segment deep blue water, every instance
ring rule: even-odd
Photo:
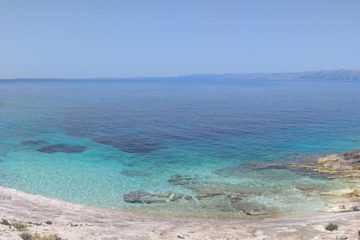
[[[187,186],[174,185],[167,180],[175,174],[187,175],[197,179],[197,186],[211,187],[234,192],[245,189],[261,193],[248,196],[246,201],[289,211],[322,210],[326,203],[322,198],[307,196],[296,188],[304,185],[326,188],[330,186],[347,187],[342,181],[308,177],[288,170],[257,171],[246,169],[245,164],[256,162],[286,162],[304,160],[320,155],[352,150],[360,148],[360,82],[340,81],[333,82],[315,81],[183,81],[179,78],[166,80],[141,80],[123,81],[87,80],[0,81],[0,184],[28,192],[91,205],[124,208],[152,213],[173,212],[177,215],[198,215],[225,216],[237,214],[235,210],[228,209],[227,202],[222,198],[210,200],[164,204],[128,204],[123,201],[123,193],[140,190],[154,193],[169,191],[196,196],[196,190]],[[227,167],[239,169],[236,174],[220,174],[216,171]]]

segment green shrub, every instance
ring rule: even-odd
[[[32,235],[33,234],[27,233],[21,233],[20,235],[21,239],[26,240],[33,240]]]
[[[27,229],[28,225],[24,225],[26,224],[16,222],[16,223],[11,224],[16,230],[21,231],[25,231]]]
[[[36,233],[37,234],[32,234],[27,232],[25,233],[20,234],[20,237],[24,240],[62,240],[59,236],[55,234],[51,235],[46,235],[42,236]]]
[[[11,225],[8,220],[4,219],[2,219],[1,223],[2,225],[11,226]]]
[[[333,231],[338,229],[338,225],[336,224],[330,223],[324,228],[328,231]]]
[[[7,220],[6,219],[2,219],[2,222],[1,220],[0,224],[5,225],[9,227],[13,227],[17,230],[19,231],[23,231],[27,229],[28,225],[26,225],[22,223],[19,222],[11,223]]]

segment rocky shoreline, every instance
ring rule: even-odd
[[[324,198],[328,202],[326,208],[322,211],[333,212],[339,212],[360,211],[360,151],[354,151],[341,154],[335,154],[315,159],[313,161],[294,163],[254,163],[238,166],[226,167],[222,169],[218,169],[213,173],[223,176],[241,176],[243,168],[246,168],[252,171],[277,170],[285,170],[294,171],[298,174],[313,178],[321,178],[327,180],[341,179],[345,182],[349,182],[353,187],[345,189],[334,188],[324,189],[320,187],[302,186],[296,186],[296,189],[306,195],[315,197]],[[126,202],[132,204],[155,205],[160,204],[164,205],[178,203],[203,206],[208,202],[213,205],[219,208],[219,211],[228,212],[238,212],[244,216],[252,216],[271,217],[278,216],[283,214],[283,210],[269,207],[259,203],[248,201],[253,197],[264,195],[264,192],[244,186],[239,187],[237,186],[232,187],[211,182],[209,183],[195,176],[177,174],[172,176],[167,181],[174,186],[179,186],[195,193],[194,197],[176,192],[153,192],[135,191],[124,194],[123,199]]]
[[[297,164],[254,164],[248,167],[254,170],[261,171],[265,169],[287,169],[307,175],[320,175],[329,179],[342,178],[354,183],[354,188],[350,189],[327,191],[305,187],[299,188],[306,193],[341,198],[342,202],[328,203],[328,213],[318,213],[300,217],[282,217],[274,218],[275,214],[263,206],[244,201],[247,196],[259,194],[255,191],[250,191],[208,186],[195,177],[179,175],[172,176],[168,181],[172,184],[182,186],[191,189],[196,193],[195,197],[173,192],[164,192],[156,193],[136,191],[124,195],[124,200],[131,204],[169,204],[176,202],[192,204],[198,201],[205,201],[209,199],[220,198],[231,206],[230,210],[235,209],[250,217],[257,216],[263,216],[259,218],[236,220],[222,220],[188,219],[149,216],[117,210],[98,208],[69,203],[35,195],[28,194],[1,186],[0,191],[0,239],[18,240],[27,234],[34,236],[38,234],[39,239],[57,240],[62,239],[93,239],[110,240],[125,239],[129,240],[162,239],[226,240],[249,239],[259,240],[272,239],[358,239],[360,228],[360,178],[360,150],[348,153],[331,155],[320,158],[313,162]],[[236,174],[236,168],[218,170],[217,174]],[[331,222],[339,227],[333,231],[329,231],[324,228]]]
[[[265,240],[276,239],[280,240],[305,239],[327,239],[331,240],[344,239],[357,239],[360,228],[360,212],[352,212],[315,215],[299,218],[273,218],[257,220],[215,220],[193,219],[159,218],[115,210],[90,207],[64,202],[35,195],[31,195],[4,187],[0,187],[0,240],[21,240],[23,235],[42,236],[44,240],[96,240],[159,240],[180,239],[203,240]],[[324,228],[330,223],[336,224],[337,230],[329,231]]]

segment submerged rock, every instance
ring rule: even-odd
[[[244,212],[246,215],[255,216],[262,215],[266,215],[269,214],[265,211],[267,210],[258,209],[254,208],[256,209],[251,209],[251,208],[249,209],[245,209]]]
[[[193,199],[193,197],[191,196],[185,196],[184,199],[188,201],[192,201]]]
[[[231,201],[231,205],[234,209],[239,210],[243,212],[247,215],[265,215],[269,214],[270,210],[264,205],[252,202],[243,201],[242,199],[234,199]]]
[[[181,175],[178,174],[171,176],[169,180],[168,181],[168,182],[173,184],[176,185],[187,185],[192,184],[196,181],[195,180],[193,177],[186,175]]]
[[[131,193],[124,194],[123,197],[124,201],[130,203],[142,203],[144,201],[142,197],[146,195],[146,193],[144,192],[129,192]]]
[[[305,192],[317,192],[321,191],[321,188],[320,187],[308,186],[305,185],[301,186],[296,186],[295,188],[298,190]]]
[[[206,198],[218,196],[227,196],[227,194],[226,193],[221,191],[217,191],[214,189],[212,190],[202,189],[198,191],[197,190],[197,194],[196,198],[199,200]]]
[[[201,207],[218,210],[224,212],[241,212],[247,215],[255,216],[260,215],[267,215],[277,213],[278,211],[274,209],[268,209],[265,205],[249,202],[248,197],[256,195],[262,195],[263,193],[257,190],[249,188],[245,186],[230,185],[204,181],[204,179],[199,179],[199,178],[187,175],[172,175],[168,181],[170,183],[184,187],[190,189],[196,193],[196,199]]]
[[[313,162],[311,163],[284,163],[274,163],[258,162],[254,162],[256,163],[251,163],[232,166],[227,167],[215,170],[214,173],[220,176],[242,176],[246,172],[250,170],[255,171],[278,170],[290,170],[295,172],[298,174],[310,177],[330,178],[324,174],[317,172],[316,167]]]
[[[126,176],[134,177],[143,176],[149,176],[150,174],[144,171],[136,170],[125,170],[120,173]]]
[[[225,197],[229,200],[234,199],[241,199],[247,196],[254,195],[261,195],[261,192],[249,189],[245,189],[239,188],[235,186],[229,186],[220,184],[216,184],[212,182],[201,181],[199,178],[186,175],[177,175],[170,176],[170,178],[167,182],[184,187],[195,192],[197,200],[201,200],[207,198],[211,198],[221,196]]]
[[[150,153],[154,151],[160,150],[162,148],[160,144],[156,142],[151,142],[145,139],[139,138],[133,139],[135,138],[122,138],[114,137],[116,138],[108,137],[98,137],[93,139],[95,142],[113,147],[121,151],[129,153],[134,153],[141,154]]]
[[[131,192],[123,195],[123,199],[125,202],[132,203],[146,203],[144,204],[161,203],[171,202],[183,200],[190,201],[194,199],[190,196],[185,196],[181,194],[177,193],[169,192],[151,193],[140,191],[134,191],[136,192]]]
[[[25,141],[21,142],[21,144],[27,146],[40,145],[47,144],[47,142],[43,140],[27,140],[29,141]]]
[[[289,167],[288,165],[280,163],[261,163],[257,162],[259,163],[251,163],[244,165],[245,167],[246,169],[257,170],[261,170],[284,169],[288,169]],[[243,170],[244,168],[244,167],[242,168]]]
[[[301,175],[313,178],[318,178],[333,179],[337,177],[360,177],[360,150],[340,154],[336,154],[330,155],[316,159],[311,158],[306,161],[301,162],[283,163],[265,163],[259,162],[239,165],[227,167],[215,170],[214,173],[223,176],[241,176],[245,171],[252,170],[280,170],[285,169],[293,171]]]
[[[237,176],[241,175],[245,172],[252,170],[260,171],[267,170],[281,170],[288,169],[292,170],[297,169],[309,169],[314,168],[310,166],[312,165],[304,164],[297,164],[279,163],[257,162],[251,162],[249,163],[231,166],[229,166],[215,170],[214,173],[221,176]]]
[[[83,146],[74,146],[62,144],[53,144],[55,145],[51,145],[40,148],[37,151],[44,153],[59,153],[57,152],[66,153],[81,153],[85,151],[87,147]]]

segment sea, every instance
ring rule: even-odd
[[[214,78],[179,77],[152,79],[82,79],[74,80],[44,79],[0,80],[0,185],[26,192],[75,203],[152,215],[177,217],[236,218],[251,217],[256,214],[297,215],[326,211],[329,202],[336,201],[317,193],[338,190],[351,189],[351,183],[341,179],[289,169],[285,165],[307,163],[322,156],[360,149],[360,82],[345,80],[250,80]],[[149,200],[128,202],[123,199],[129,193],[136,197],[144,196]]]

